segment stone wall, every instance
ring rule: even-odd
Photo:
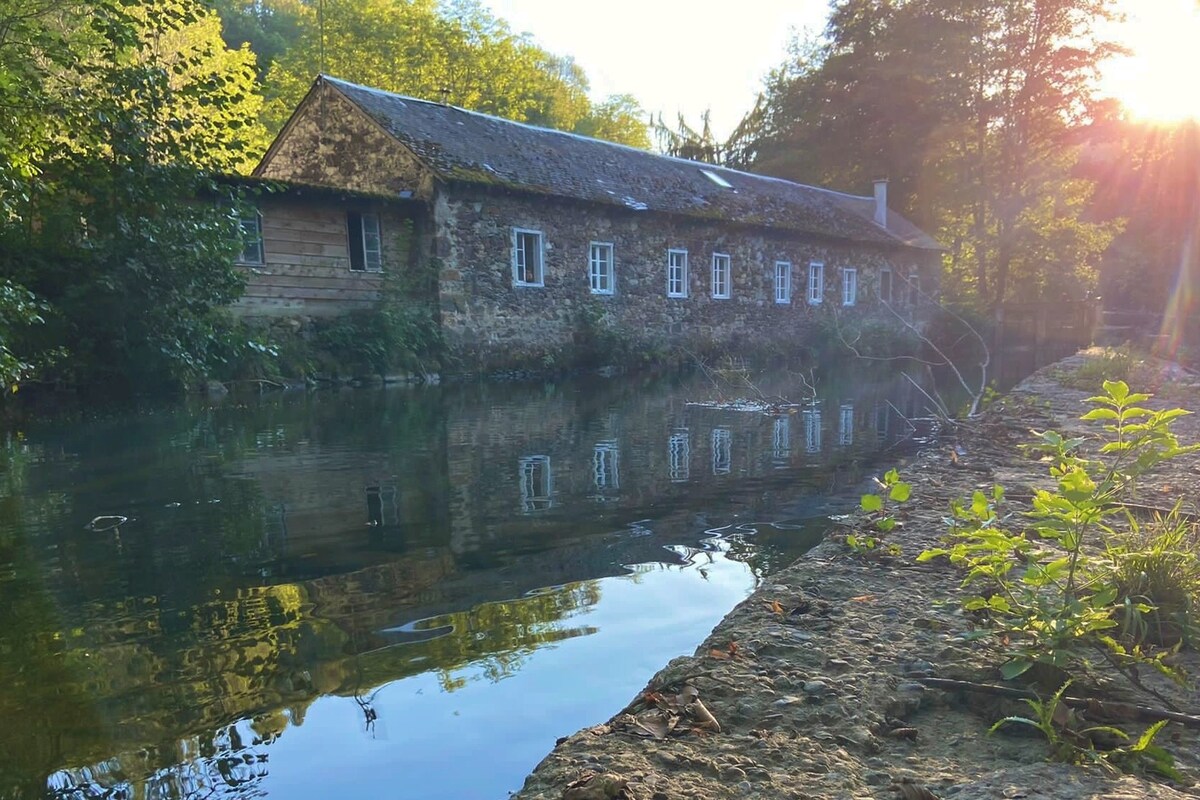
[[[409,191],[414,196],[428,196],[432,189],[433,175],[405,148],[332,87],[320,82],[301,103],[254,173],[257,176],[393,197]]]
[[[936,285],[938,253],[900,248],[891,250],[673,216],[467,186],[449,186],[434,198],[435,254],[439,260],[441,316],[448,345],[468,366],[490,370],[539,363],[570,351],[590,324],[603,326],[635,347],[656,348],[671,345],[730,352],[771,343],[801,345],[811,339],[822,317],[882,314],[892,319],[877,299],[880,269],[892,269],[894,306],[907,309],[906,277],[919,271],[924,292]],[[544,245],[544,286],[514,286],[513,228],[541,231]],[[592,294],[589,285],[589,243],[612,243],[615,267],[615,289],[612,295]],[[688,250],[687,298],[667,297],[667,249]],[[732,284],[728,300],[712,297],[712,260],[714,252],[730,256]],[[777,304],[774,292],[775,262],[791,262],[791,303]],[[820,305],[807,302],[809,263],[824,263],[824,293]],[[843,269],[856,268],[858,287],[855,306],[842,304]]]

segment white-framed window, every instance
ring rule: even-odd
[[[792,267],[790,262],[784,261],[776,261],[775,266],[774,280],[775,302],[778,304],[791,304],[791,275]]]
[[[589,279],[590,289],[593,294],[613,294],[615,285],[613,247],[612,243],[593,242],[589,243]]]
[[[717,299],[727,299],[731,297],[731,259],[729,255],[715,252],[712,257],[712,296]]]
[[[380,223],[378,215],[373,213],[347,212],[347,227],[350,262],[350,270],[355,271],[378,272],[382,271],[381,241]]]
[[[774,418],[772,434],[772,460],[777,469],[788,465],[791,450],[790,433],[790,414]]]
[[[893,295],[893,274],[890,267],[885,267],[880,270],[878,294],[880,300],[885,303],[891,304]]]
[[[688,254],[686,249],[668,249],[667,279],[667,297],[684,298],[688,297]]]
[[[544,254],[543,237],[540,231],[518,228],[512,228],[512,250],[513,284],[517,286],[544,286]]]
[[[690,432],[685,429],[674,431],[670,436],[668,441],[669,469],[669,480],[675,483],[688,481],[690,476]]]
[[[824,294],[824,266],[823,262],[813,261],[809,263],[808,290],[807,296],[809,304],[818,304],[822,303]]]
[[[551,470],[550,457],[542,455],[537,455],[520,458],[518,466],[522,511],[527,513],[551,508],[553,504],[553,479]]]
[[[838,442],[840,446],[849,446],[853,444],[854,438],[854,405],[851,403],[841,404],[839,411],[839,419]]]
[[[842,306],[855,306],[857,298],[857,268],[842,268]]]
[[[808,454],[820,453],[822,449],[822,419],[820,406],[815,402],[802,409],[801,416],[804,424],[805,438],[805,449]]]
[[[262,265],[265,260],[265,252],[262,227],[262,216],[260,211],[253,210],[244,214],[240,217],[240,225],[242,248],[237,263],[251,265]],[[84,225],[85,239],[86,237],[86,221]]]
[[[730,474],[732,462],[732,432],[727,428],[714,428],[711,433],[712,465],[712,475],[718,475]]]
[[[610,440],[595,443],[593,453],[593,480],[595,488],[599,491],[611,489],[615,490],[620,488],[619,464],[619,449],[616,441]]]

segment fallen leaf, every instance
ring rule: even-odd
[[[731,657],[739,655],[739,649],[738,645],[736,641],[731,641],[728,646],[728,652]]]
[[[713,649],[709,652],[711,657],[717,659],[727,659],[731,657],[731,655],[729,652],[717,649]]]
[[[865,603],[869,602],[873,602],[877,599],[874,595],[870,594],[865,594],[859,596],[851,597],[850,600],[852,602],[861,602]]]
[[[783,614],[784,612],[783,606],[776,600],[772,600],[768,605],[768,609],[773,612],[777,614]]]
[[[655,709],[638,715],[634,719],[635,726],[632,731],[639,735],[652,737],[658,739],[664,739],[676,725],[678,720],[677,716],[668,714],[659,709]]]

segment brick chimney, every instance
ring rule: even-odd
[[[874,222],[884,228],[887,228],[887,193],[888,179],[878,179],[874,181]]]

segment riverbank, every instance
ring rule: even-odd
[[[924,452],[900,467],[913,495],[898,516],[903,524],[885,540],[897,553],[852,554],[839,529],[797,563],[773,577],[734,609],[690,657],[675,658],[648,683],[654,706],[690,705],[685,722],[667,733],[672,714],[655,721],[645,692],[609,721],[562,739],[514,796],[528,800],[674,800],[678,798],[1061,798],[1176,798],[1200,796],[1200,789],[1128,775],[1112,776],[1098,769],[1048,763],[1044,739],[987,731],[1001,716],[1029,711],[1019,702],[928,688],[920,680],[931,677],[999,684],[996,655],[970,636],[974,626],[959,608],[961,574],[944,563],[916,564],[916,555],[940,542],[949,501],[998,483],[1017,498],[1046,483],[1045,466],[1021,454],[1030,430],[1090,431],[1079,419],[1090,392],[1065,387],[1059,379],[1086,363],[1080,355],[1032,375],[950,445]],[[1140,484],[1137,501],[1168,507],[1177,498],[1200,499],[1200,456],[1194,454],[1163,465]],[[1200,410],[1200,383],[1148,366],[1129,383],[1162,394],[1149,405]],[[1158,737],[1189,781],[1200,779],[1199,731],[1172,723]],[[1190,714],[1200,707],[1200,692],[1143,676],[1144,680]],[[1106,698],[1162,706],[1126,683],[1106,685]],[[1200,415],[1177,421],[1180,442],[1200,442]],[[1192,677],[1200,673],[1200,657],[1185,651],[1178,663]],[[694,687],[709,721],[684,686]],[[1124,724],[1136,735],[1143,726]]]

